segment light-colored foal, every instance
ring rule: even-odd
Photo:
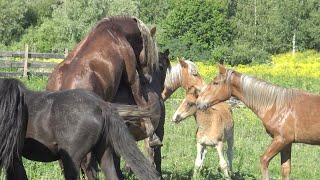
[[[226,103],[220,103],[213,106],[203,111],[197,110],[196,105],[196,101],[198,93],[196,88],[192,87],[187,90],[185,98],[173,116],[172,122],[177,123],[190,116],[193,114],[197,123],[197,131],[196,135],[197,143],[197,156],[195,162],[194,173],[194,177],[197,175],[198,171],[202,168],[207,150],[207,146],[215,147],[218,153],[219,159],[219,163],[220,167],[224,174],[227,179],[231,179],[232,166],[233,154],[233,144],[234,138],[233,127],[232,112],[230,106]],[[228,164],[224,157],[224,144],[225,140],[227,143],[227,154]]]

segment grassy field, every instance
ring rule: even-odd
[[[196,156],[195,136],[196,126],[194,118],[189,118],[177,125],[170,122],[172,116],[183,97],[183,91],[179,90],[173,97],[166,102],[166,111],[165,134],[163,150],[163,164],[162,166],[164,179],[191,179],[195,156]],[[273,57],[273,63],[266,65],[241,66],[234,68],[241,72],[251,74],[274,83],[287,87],[293,87],[305,90],[319,94],[320,90],[320,54],[310,51],[303,53],[299,53],[294,56],[290,54],[286,54]],[[260,156],[265,150],[271,139],[265,131],[260,120],[247,108],[238,108],[233,110],[233,116],[235,127],[234,164],[234,179],[261,179],[259,160]],[[291,177],[298,180],[305,179],[320,179],[320,163],[320,148],[314,146],[299,144],[293,144],[292,169]],[[63,179],[58,163],[41,163],[24,160],[29,179],[43,180],[52,179]],[[222,174],[218,170],[218,157],[215,149],[209,149],[201,175],[199,179],[223,179]],[[216,65],[201,62],[198,62],[199,69],[207,81],[216,74]],[[280,159],[278,154],[271,162],[269,167],[271,179],[280,179]],[[34,77],[30,80],[23,79],[29,88],[37,90],[42,90],[46,83],[47,79]]]

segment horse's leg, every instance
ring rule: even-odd
[[[146,106],[147,104],[147,102],[143,95],[143,89],[140,81],[138,72],[136,70],[134,77],[134,79],[129,79],[129,83],[132,91],[133,97],[137,105],[142,106]],[[149,118],[144,118],[145,121],[144,122],[146,129],[146,134],[151,137],[155,130],[151,122],[151,119]]]
[[[114,160],[114,156],[113,149],[111,147],[107,147],[105,151],[100,156],[99,154],[98,159],[100,166],[101,170],[104,174],[106,180],[107,179],[116,180],[120,178],[123,179],[123,177],[118,177],[118,175],[115,167]]]
[[[10,165],[6,172],[6,179],[9,180],[26,180],[28,179],[23,165],[22,160],[18,158],[14,158],[14,159],[11,166]]]
[[[198,172],[202,167],[205,157],[207,150],[206,151],[206,146],[202,145],[201,144],[197,142],[197,157],[196,157],[194,170],[193,177],[197,177],[196,176]]]
[[[231,172],[232,172],[232,168],[233,156],[233,152],[234,138],[234,134],[232,129],[232,135],[231,133],[230,137],[227,138],[227,143],[228,147],[227,148],[227,152],[228,164]]]
[[[228,165],[223,155],[223,141],[218,141],[218,142],[216,146],[217,151],[218,153],[219,159],[219,163],[220,167],[224,174],[227,179],[231,179],[230,177]]]
[[[66,180],[78,180],[80,172],[79,173],[80,168],[80,164],[82,159],[80,157],[78,158],[70,156],[71,153],[66,152],[68,151],[60,150],[59,155],[60,153],[60,158],[61,158],[64,170],[64,176]]]
[[[86,155],[86,157],[82,160],[81,164],[81,168],[83,172],[87,178],[89,180],[97,180],[98,178],[98,165],[93,153],[91,152]]]
[[[165,108],[163,102],[162,103],[162,107],[160,121],[156,130],[155,134],[159,137],[161,143],[163,141],[164,133],[165,114]],[[153,148],[154,152],[154,162],[157,170],[160,174],[160,175],[162,174],[161,169],[161,146],[158,146]]]
[[[118,156],[113,150],[112,152],[113,160],[115,168],[117,175],[119,178],[120,179],[124,179],[124,176],[121,170],[121,165],[120,167],[121,163],[121,159],[120,156]]]
[[[291,152],[292,144],[288,144],[288,145],[284,147],[284,148],[281,152],[281,165],[282,179],[285,180],[289,180],[290,178],[289,179],[291,168]]]
[[[273,157],[281,151],[285,146],[286,145],[284,140],[282,137],[278,136],[273,139],[271,144],[270,144],[265,152],[260,158],[261,169],[263,178],[263,180],[268,180],[269,178],[268,167],[269,163]]]

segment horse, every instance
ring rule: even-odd
[[[117,175],[113,166],[112,153],[114,151],[122,156],[131,167],[134,173],[141,179],[160,179],[160,175],[139,150],[124,121],[119,114],[125,117],[136,118],[153,115],[153,110],[144,110],[137,106],[121,105],[117,105],[106,102],[98,96],[92,92],[80,89],[55,92],[36,92],[28,90],[21,82],[15,79],[0,79],[0,169],[5,168],[7,179],[27,179],[27,177],[22,163],[21,154],[28,159],[36,161],[49,162],[55,161],[61,159],[64,167],[64,175],[65,179],[70,180],[79,179],[79,173],[80,163],[89,151],[93,152],[99,161],[101,168],[105,170],[106,176],[111,179],[117,179]]]
[[[320,95],[313,94],[295,89],[281,87],[238,72],[230,69],[226,69],[223,65],[218,65],[219,73],[213,80],[200,94],[197,100],[197,108],[202,109],[226,100],[233,96],[239,99],[261,119],[267,133],[273,138],[271,143],[260,158],[261,169],[262,175],[264,180],[269,179],[268,167],[270,160],[280,152],[281,158],[281,173],[283,179],[289,179],[291,170],[291,155],[292,143],[302,143],[316,145],[320,145],[320,123],[318,114],[320,105]]]
[[[191,61],[179,59],[179,63],[167,71],[165,84],[165,88],[162,94],[163,98],[166,99],[179,87],[183,87],[186,91],[186,95],[182,102],[174,114],[172,120],[173,122],[178,123],[189,116],[194,115],[198,126],[196,135],[197,139],[197,157],[195,161],[194,176],[196,175],[199,169],[201,169],[206,153],[206,146],[215,146],[218,152],[221,168],[224,172],[225,176],[230,178],[230,171],[232,170],[233,148],[233,123],[230,106],[225,103],[219,104],[204,111],[197,111],[196,104],[195,104],[199,93],[206,85],[199,73],[195,64]],[[228,165],[223,156],[223,142],[227,140],[228,146],[227,152],[228,160]],[[230,168],[228,166],[229,163]]]
[[[164,133],[165,112],[165,108],[163,100],[161,97],[161,93],[164,88],[164,83],[166,75],[167,69],[171,67],[169,59],[169,50],[165,50],[162,54],[162,52],[159,53],[159,68],[154,70],[152,74],[153,81],[150,83],[144,84],[146,91],[146,96],[148,99],[148,104],[155,107],[154,114],[151,118],[151,122],[155,129],[155,133],[160,139],[160,143],[163,139]],[[150,144],[149,139],[146,139],[148,136],[142,121],[128,121],[127,125],[131,134],[132,134],[137,141],[145,139],[145,143],[144,146],[148,154],[150,162],[154,164],[158,172],[161,174],[161,147]],[[126,84],[120,84],[119,88],[113,102],[124,104],[129,104],[134,105],[136,103]],[[88,179],[98,179],[97,170],[97,166],[95,162],[94,158],[89,155],[82,165],[82,169],[83,169]],[[117,173],[119,178],[122,180],[123,176],[120,169],[120,160],[116,157],[114,157],[115,164]]]
[[[185,97],[171,119],[175,123],[179,123],[186,118],[193,115],[196,121],[197,125],[196,137],[197,143],[197,156],[195,162],[194,172],[193,176],[196,177],[197,173],[202,167],[205,157],[207,151],[206,148],[208,146],[215,147],[218,153],[219,159],[219,163],[220,167],[224,174],[227,179],[231,179],[232,166],[233,154],[233,143],[234,141],[233,124],[231,107],[226,103],[220,103],[210,107],[205,110],[197,110],[196,103],[197,98],[199,93],[195,87],[191,87],[186,91],[186,95]],[[227,152],[228,164],[223,156],[224,152],[223,147],[225,140],[228,145]]]
[[[193,86],[198,90],[200,90],[203,86],[204,82],[199,73],[198,70],[197,66],[192,61],[186,60],[183,58],[178,58],[179,63],[173,66],[167,70],[166,76],[164,84],[164,90],[163,90],[161,95],[164,100],[167,100],[179,87],[183,87],[184,89],[188,89],[188,87]]]
[[[99,21],[88,34],[73,50],[53,71],[49,78],[46,90],[54,91],[79,88],[89,90],[94,92],[107,101],[112,101],[116,95],[120,82],[125,82],[131,90],[135,102],[140,106],[144,106],[147,104],[146,100],[143,96],[144,89],[141,85],[141,81],[152,81],[151,76],[153,70],[158,68],[158,50],[154,39],[156,28],[149,30],[143,22],[136,17],[126,16],[113,17],[105,18]],[[150,120],[146,120],[145,123],[148,135],[152,136],[154,130],[152,127]]]

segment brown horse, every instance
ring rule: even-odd
[[[154,70],[152,76],[153,80],[150,84],[148,83],[144,84],[146,91],[146,95],[145,95],[148,99],[148,104],[155,108],[153,115],[151,119],[152,124],[155,130],[155,134],[160,138],[160,141],[162,141],[164,134],[165,108],[163,101],[161,97],[161,93],[163,89],[167,68],[170,67],[169,55],[169,51],[167,50],[163,53],[159,52],[159,68]],[[149,160],[155,165],[157,170],[161,175],[161,147],[154,146],[146,139],[145,142],[145,148],[147,151],[149,156]],[[129,87],[121,82],[119,89],[115,97],[113,102],[124,104],[136,104],[132,95],[129,90]],[[136,140],[141,140],[148,137],[146,133],[145,127],[142,121],[127,121],[127,125],[129,130]],[[94,158],[89,155],[82,164],[82,168],[89,179],[99,179],[96,172],[97,168],[97,164]],[[120,161],[114,156],[116,170],[119,178],[124,178],[120,170]],[[104,171],[104,169],[101,170]]]
[[[297,90],[280,87],[252,77],[242,74],[219,65],[219,74],[201,94],[197,100],[197,104],[198,108],[202,109],[214,104],[227,100],[232,96],[236,97],[249,107],[262,121],[267,132],[273,139],[265,152],[260,158],[261,164],[261,168],[263,179],[269,179],[268,166],[271,159],[280,152],[281,156],[281,169],[283,179],[289,179],[291,168],[291,151],[292,143],[303,143],[316,145],[320,145],[320,121],[318,113],[320,109],[320,96]]]
[[[98,22],[96,26],[91,31],[76,47],[67,57],[64,61],[57,66],[49,78],[46,89],[53,91],[79,88],[89,90],[94,92],[107,101],[112,101],[116,94],[121,81],[126,82],[131,90],[135,101],[139,106],[146,105],[146,101],[143,96],[143,89],[141,85],[140,79],[151,81],[151,77],[154,67],[158,68],[158,54],[155,42],[153,38],[156,30],[155,28],[150,30],[138,19],[134,17],[122,17],[114,17],[106,18]],[[146,125],[149,134],[154,133],[148,120]]]

